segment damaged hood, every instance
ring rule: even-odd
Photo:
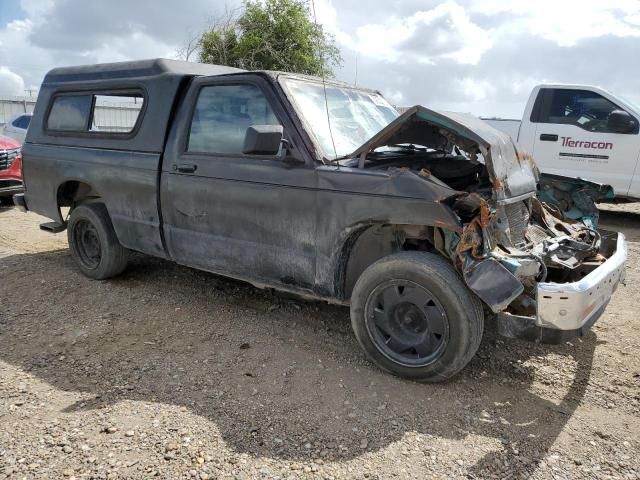
[[[389,145],[408,144],[415,144],[438,150],[456,145],[470,155],[472,161],[484,162],[491,178],[498,203],[508,203],[535,195],[538,175],[537,167],[530,157],[519,156],[512,140],[508,135],[493,128],[485,122],[471,114],[453,113],[440,113],[421,106],[414,106],[407,110],[348,156],[352,158],[365,156],[377,148]]]

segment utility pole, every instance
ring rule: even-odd
[[[356,86],[357,88],[358,70],[358,53],[356,53],[355,64],[355,73],[354,86]]]

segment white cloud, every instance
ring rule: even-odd
[[[0,58],[3,64],[9,68],[23,79],[28,89],[37,86],[41,82],[43,73],[54,66],[54,60],[52,54],[43,49],[32,46],[29,41],[29,35],[33,27],[33,21],[27,18],[26,20],[18,20],[11,22],[2,28],[0,28]]]
[[[640,73],[640,65],[633,61],[640,31],[640,3],[636,0],[534,0],[446,0],[396,0],[391,13],[387,0],[368,0],[365,8],[360,0],[316,0],[316,6],[322,5],[324,27],[333,33],[342,49],[345,62],[337,76],[351,82],[355,77],[354,59],[358,58],[358,84],[379,89],[397,103],[408,105],[419,103],[443,109],[468,111],[479,114],[517,117],[521,114],[532,86],[544,82],[585,83],[602,85],[619,94],[638,99],[636,79]]]
[[[488,97],[495,94],[495,84],[486,80],[478,80],[466,77],[461,79],[457,80],[461,91],[465,98],[473,102],[484,100]]]
[[[397,90],[389,89],[385,92],[385,96],[389,102],[390,102],[394,105],[405,105],[406,101],[404,94],[401,91]]]
[[[15,73],[5,66],[0,66],[0,95],[5,95],[14,96],[23,95],[25,87],[22,77]]]
[[[524,31],[556,43],[560,46],[574,46],[584,39],[593,38],[609,35],[620,37],[640,37],[640,26],[637,21],[640,10],[640,4],[635,0],[557,0],[512,0],[508,2],[497,0],[473,0],[469,8],[471,12],[482,12],[487,15],[508,14],[512,19],[503,25],[503,31],[513,34]]]
[[[27,88],[38,88],[46,71],[58,66],[159,57],[175,57],[178,49],[188,38],[188,31],[198,31],[206,25],[207,19],[218,14],[223,6],[214,4],[209,0],[188,0],[188,8],[176,8],[175,2],[164,0],[99,0],[88,2],[81,0],[21,0],[21,6],[26,15],[26,19],[13,21],[5,25],[0,25],[0,64],[6,65],[23,78]],[[229,0],[230,5],[240,0]]]
[[[322,17],[328,20],[327,29],[334,32],[339,43],[364,55],[389,61],[413,61],[424,64],[434,64],[437,60],[450,58],[460,63],[477,64],[483,53],[490,48],[492,44],[489,33],[473,23],[463,8],[453,1],[447,1],[430,10],[417,11],[406,17],[389,16],[383,23],[368,23],[357,28],[354,35],[350,35],[336,27],[336,13],[323,2],[323,12],[329,12]]]
[[[422,104],[441,109],[465,111],[481,114],[517,117],[521,114],[532,86],[545,81],[554,82],[599,84],[640,104],[637,79],[640,75],[640,63],[636,62],[640,32],[640,2],[636,0],[396,0],[315,0],[316,18],[329,33],[333,34],[344,58],[344,66],[336,72],[339,79],[355,82],[361,85],[381,90],[392,102],[403,105]],[[179,7],[171,0],[21,0],[26,19],[0,26],[0,81],[5,91],[37,87],[46,71],[55,66],[167,56],[172,56],[192,32],[200,30],[210,18],[221,12],[225,3],[208,0],[189,0]],[[238,5],[241,0],[228,0],[229,6]]]

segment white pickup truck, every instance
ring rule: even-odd
[[[639,130],[640,108],[627,101],[600,88],[591,86],[546,84],[534,87],[527,104],[522,120],[483,119],[494,127],[511,135],[521,150],[531,154],[542,172],[570,177],[578,177],[598,183],[612,185],[616,199],[640,199],[640,172],[637,168],[640,155],[640,139]]]

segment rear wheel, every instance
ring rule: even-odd
[[[448,379],[460,371],[476,353],[482,337],[483,327],[483,313],[481,303],[467,288],[453,267],[441,257],[423,252],[403,252],[383,258],[369,267],[358,280],[354,288],[351,300],[351,316],[353,329],[359,342],[371,360],[382,368],[396,375],[418,381],[435,382]]]
[[[91,278],[100,280],[110,278],[119,274],[126,268],[128,257],[128,251],[119,243],[106,208],[102,204],[92,203],[78,206],[72,210],[67,228],[69,245],[73,256],[83,274]]]

